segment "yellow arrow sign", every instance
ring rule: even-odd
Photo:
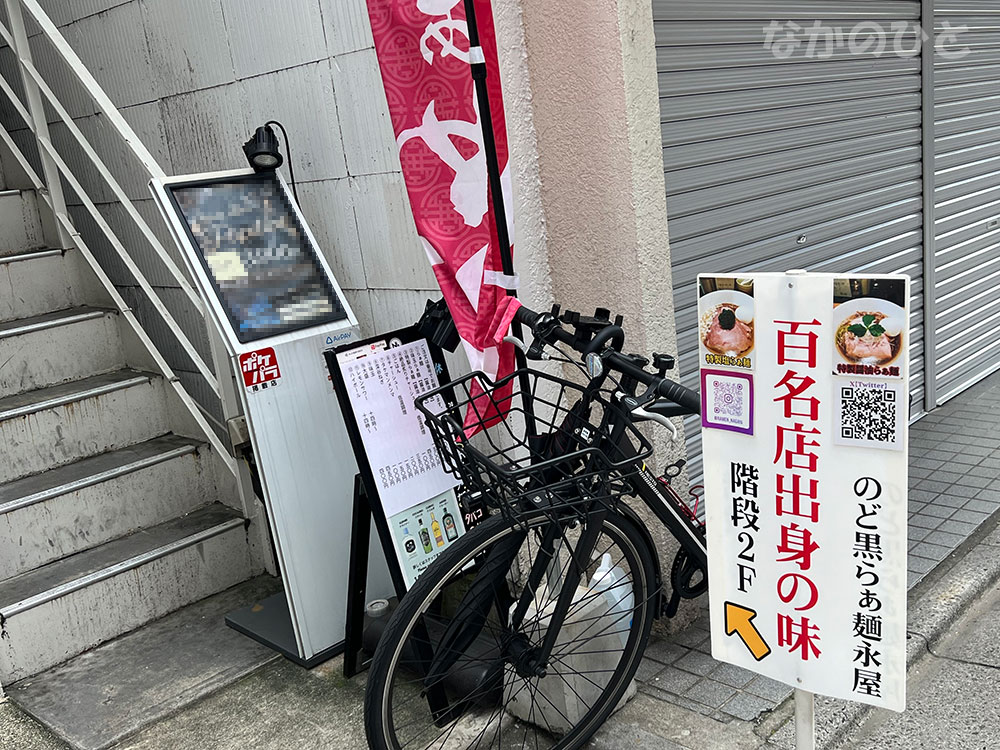
[[[730,602],[725,602],[725,629],[726,635],[737,634],[758,662],[768,655],[771,651],[752,621],[756,616],[756,611]]]

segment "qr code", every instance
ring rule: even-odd
[[[841,387],[841,437],[850,440],[868,441],[884,443],[895,443],[897,424],[897,393],[892,389]]]
[[[713,383],[715,393],[714,408],[716,414],[740,417],[745,413],[745,394],[746,390],[743,382],[722,381],[716,380]]]

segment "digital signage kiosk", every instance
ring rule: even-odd
[[[254,610],[267,613],[253,625],[242,620],[231,624],[304,664],[313,664],[336,653],[344,641],[354,480],[357,469],[352,448],[324,361],[324,351],[358,339],[357,321],[282,178],[276,172],[238,171],[152,180],[151,189],[203,298],[210,322],[216,326],[227,349],[255,455],[284,591]],[[369,579],[369,591],[379,596],[392,590],[384,560],[377,555]]]

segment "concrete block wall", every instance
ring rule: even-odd
[[[270,118],[281,120],[290,131],[302,208],[367,334],[413,322],[427,297],[439,294],[412,223],[363,0],[39,0],[169,174],[244,167],[241,145],[253,128]],[[494,3],[514,175],[515,244],[524,300],[542,308],[555,296],[565,307],[586,310],[600,303],[626,314],[631,349],[676,351],[651,10],[648,0],[592,4],[516,0]],[[36,61],[86,132],[92,133],[118,175],[129,170],[129,156],[105,137],[102,120],[43,42],[36,40]],[[163,350],[197,397],[198,380],[173,342],[165,341]],[[173,310],[185,304],[169,277],[150,270]],[[156,216],[142,178],[126,182],[145,214]],[[586,51],[588,65],[566,65],[566,40]],[[667,563],[676,546],[666,533],[657,535],[662,558]],[[659,444],[660,461],[672,459],[684,448]],[[12,58],[0,47],[0,69],[10,81]],[[0,98],[0,122],[9,123],[14,111]],[[31,144],[31,134],[22,127],[13,134],[16,142]],[[104,204],[109,222],[122,224],[114,205]],[[188,326],[199,328],[196,316],[177,314]],[[192,330],[192,338],[204,349],[204,336]]]
[[[428,297],[440,294],[413,226],[363,0],[39,0],[168,174],[245,167],[241,146],[253,128],[271,118],[282,121],[290,132],[301,206],[366,334],[412,323]],[[576,310],[602,303],[628,315],[631,345],[638,350],[675,351],[650,8],[647,0],[634,0],[551,16],[543,7],[522,0],[494,4],[510,147],[513,159],[516,264],[522,279],[522,298],[541,309],[554,298]],[[43,40],[34,38],[35,60],[83,129],[95,142],[170,252],[175,252],[134,164]],[[174,282],[159,269],[114,203],[103,203],[102,213],[139,251],[138,261],[207,359],[207,340]],[[592,66],[565,66],[559,39],[577,38],[576,23],[594,39],[587,55],[605,55],[608,74],[593,73]],[[165,334],[156,337],[181,378],[204,404],[212,400],[180,350]],[[0,48],[0,70],[18,88],[10,51]],[[117,283],[129,285],[127,275],[96,242]],[[89,172],[57,127],[52,138],[66,143],[67,159]],[[16,116],[0,94],[0,123]],[[22,126],[13,133],[16,142],[31,145],[31,134]],[[110,197],[94,175],[89,180],[107,201]],[[607,137],[594,138],[595,121],[603,124]],[[159,321],[146,315],[147,328],[158,334]],[[452,370],[463,370],[461,356],[452,359]]]
[[[413,226],[363,0],[94,0],[41,0],[42,5],[168,175],[246,167],[241,147],[255,127],[272,118],[281,121],[289,132],[301,206],[366,334],[411,322],[427,297],[440,294]],[[35,62],[171,254],[175,252],[148,193],[144,174],[43,38],[29,25]],[[191,311],[175,280],[167,275],[63,126],[54,125],[51,136],[66,159],[204,357],[210,362],[208,342],[198,316]],[[67,195],[77,225],[114,280],[138,306],[146,326],[194,396],[219,417],[219,406],[153,311],[143,310],[139,291],[76,197]],[[0,100],[0,120],[35,161],[32,136],[8,104]],[[0,70],[8,80],[18,79],[10,49],[1,49]]]

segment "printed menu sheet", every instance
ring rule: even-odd
[[[339,363],[386,516],[391,517],[423,501],[436,497],[458,485],[459,481],[444,470],[428,427],[414,404],[415,398],[439,386],[434,364],[426,340],[419,340],[378,351],[367,347],[338,354]],[[438,396],[440,409],[445,406]]]

